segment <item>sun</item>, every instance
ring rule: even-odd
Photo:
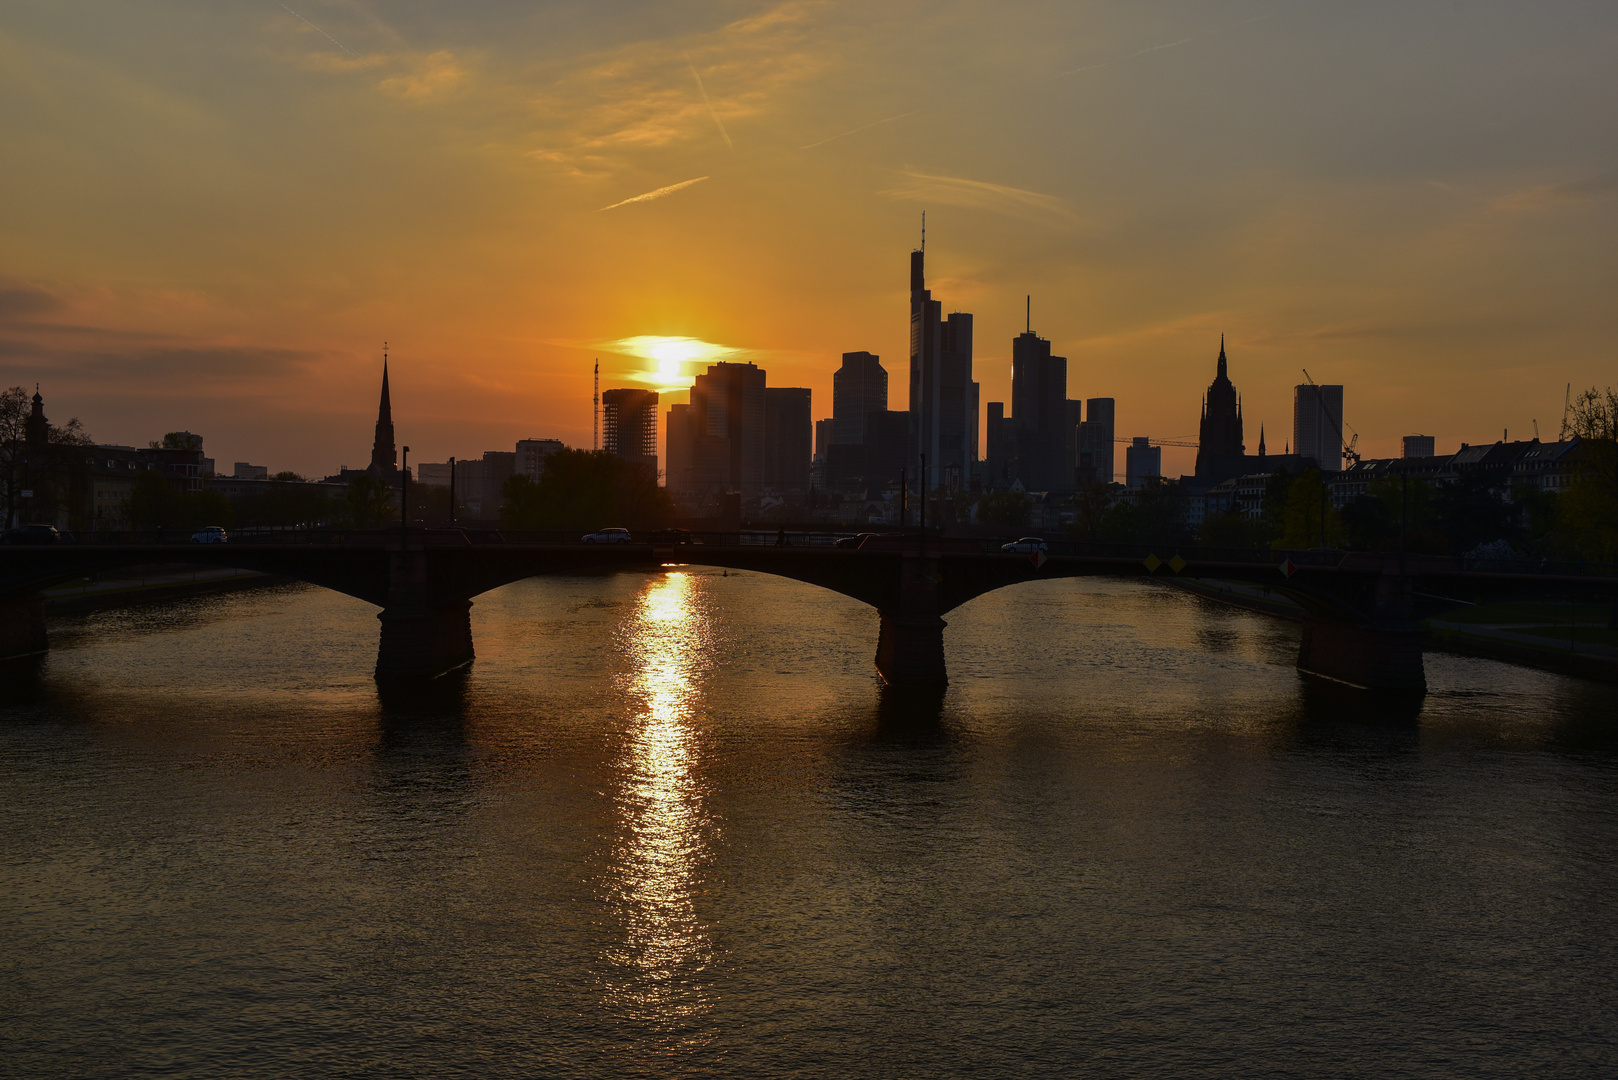
[[[671,357],[661,359],[659,363],[658,370],[660,374],[671,379],[681,375],[681,361]]]

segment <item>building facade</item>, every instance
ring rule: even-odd
[[[1311,459],[1322,469],[1341,472],[1343,459],[1344,389],[1342,385],[1322,385],[1305,384],[1295,386],[1293,426],[1292,453]]]

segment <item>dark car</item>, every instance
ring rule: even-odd
[[[55,544],[61,540],[61,535],[55,527],[48,524],[28,524],[5,531],[3,538],[4,543],[14,545]]]

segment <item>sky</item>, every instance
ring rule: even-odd
[[[1292,387],[1304,378],[1346,385],[1345,418],[1367,456],[1396,456],[1402,434],[1434,434],[1440,447],[1557,432],[1566,389],[1618,382],[1618,6],[1609,3],[949,2],[361,2],[357,0],[11,0],[0,8],[0,386],[40,384],[53,422],[77,416],[97,441],[141,445],[174,429],[197,431],[222,470],[241,460],[316,476],[368,462],[384,342],[389,346],[394,422],[414,462],[471,456],[534,436],[591,444],[591,361],[601,358],[603,386],[685,387],[705,357],[756,361],[773,384],[811,387],[816,418],[830,415],[831,375],[843,351],[876,351],[890,373],[890,407],[907,408],[908,260],[926,210],[929,285],[945,309],[973,312],[982,401],[1009,400],[1011,344],[1032,295],[1032,328],[1069,359],[1069,397],[1116,397],[1119,436],[1193,439],[1223,333],[1253,451],[1261,423],[1272,453],[1289,440]],[[1194,450],[1167,449],[1165,472],[1190,471]]]

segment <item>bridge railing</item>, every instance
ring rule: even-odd
[[[697,532],[674,529],[630,531],[628,545],[663,547],[697,546],[850,549],[904,550],[915,544],[940,554],[997,554],[1017,537],[971,538],[949,537],[930,529],[924,536],[916,530],[862,531],[742,528],[734,530]],[[1177,555],[1194,569],[1210,563],[1246,567],[1280,567],[1286,560],[1299,570],[1313,568],[1370,569],[1398,556],[1389,552],[1372,553],[1327,549],[1289,550],[1203,547],[1171,544],[1121,544],[1052,539],[1044,541],[1047,556],[1171,562]],[[1406,556],[1410,571],[1419,574],[1471,574],[1606,579],[1618,578],[1618,564],[1526,558]],[[552,545],[578,545],[589,535],[576,529],[524,530],[461,527],[413,528],[404,533],[406,545],[435,548]],[[229,534],[229,544],[371,548],[398,545],[401,533],[397,526],[371,530],[283,527],[236,529]],[[63,533],[61,545],[176,547],[193,543],[189,530],[125,531]]]

